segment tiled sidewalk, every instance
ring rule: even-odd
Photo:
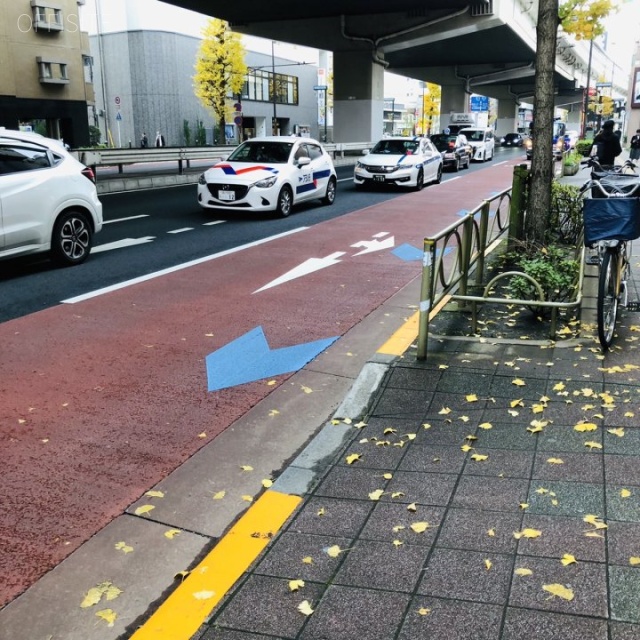
[[[517,345],[448,341],[434,342],[428,363],[418,363],[410,351],[391,368],[363,428],[353,428],[350,442],[336,458],[286,528],[217,611],[200,636],[208,640],[245,640],[263,638],[296,638],[314,640],[408,640],[418,638],[540,640],[630,640],[640,638],[640,568],[632,565],[640,554],[640,375],[633,365],[639,354],[620,336],[623,348],[603,359],[595,343],[543,349],[538,345]],[[308,617],[298,611],[298,605],[306,599],[314,610]],[[288,582],[302,579],[305,586],[292,593]],[[427,522],[426,531],[415,532],[410,525]],[[560,561],[567,553],[576,559],[565,565]],[[341,551],[334,558],[328,552],[337,545]],[[361,456],[349,465],[347,458],[354,453]],[[561,596],[550,593],[561,584]],[[582,422],[593,426],[575,430]]]

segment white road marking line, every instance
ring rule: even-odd
[[[184,228],[173,230],[166,232],[170,234],[175,234],[182,233],[184,232],[193,230],[193,228],[191,227],[186,227]]]
[[[109,243],[102,244],[92,248],[91,253],[92,255],[98,253],[122,248],[139,245],[151,242],[156,238],[153,236],[146,236],[148,237],[134,238],[126,238]]]
[[[226,221],[222,220],[216,220],[214,221],[203,223],[203,226],[210,226],[224,223]]]
[[[137,219],[149,217],[149,215],[147,214],[141,214],[139,215],[122,218],[111,220],[104,220],[103,223],[104,225],[113,223],[124,222]]]
[[[308,229],[310,227],[302,227],[272,236],[211,255],[207,256],[136,278],[129,280],[84,294],[61,301],[64,304],[73,304],[140,283],[210,261],[222,257],[273,241]]]

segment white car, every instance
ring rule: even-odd
[[[386,137],[379,141],[369,152],[365,152],[366,157],[357,162],[354,172],[354,182],[356,186],[362,186],[370,184],[393,185],[420,190],[425,185],[431,183],[439,183],[442,177],[443,161],[442,156],[428,138],[418,137]]]
[[[98,198],[93,171],[76,160],[65,148],[62,142],[33,133],[11,130],[0,127],[0,258],[10,258],[28,254],[50,252],[52,258],[60,265],[74,265],[83,262],[90,255],[94,234],[100,231],[103,223],[101,202]]]
[[[494,157],[495,149],[495,137],[493,129],[489,127],[465,127],[458,132],[466,137],[473,150],[472,159],[478,161],[482,162],[490,160]]]
[[[219,162],[200,176],[197,187],[197,200],[202,208],[262,212],[276,211],[280,216],[288,216],[293,206],[301,202],[320,198],[324,204],[332,205],[336,195],[337,178],[332,159],[316,140],[292,136],[272,136],[248,140],[237,147],[225,161]]]

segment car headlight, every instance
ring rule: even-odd
[[[204,173],[200,175],[198,180],[198,184],[202,185],[206,185],[207,182],[206,181],[205,175]]]
[[[365,166],[362,162],[358,161],[357,160],[356,167],[358,169],[363,169]]]
[[[261,188],[269,188],[273,186],[276,182],[277,180],[277,176],[271,176],[266,178],[255,183],[254,184],[253,186]]]

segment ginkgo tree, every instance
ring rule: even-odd
[[[228,22],[213,17],[203,30],[203,38],[198,51],[195,67],[194,84],[195,94],[204,105],[212,110],[218,123],[220,139],[224,142],[227,116],[233,98],[241,92],[247,72],[247,67],[244,60],[245,50],[239,35],[231,30]]]
[[[525,241],[532,248],[538,247],[544,244],[549,212],[551,211],[551,186],[553,175],[553,167],[549,160],[552,156],[552,135],[555,111],[554,98],[554,78],[558,27],[562,25],[562,30],[578,39],[587,39],[591,40],[604,32],[603,19],[618,8],[620,0],[539,0],[538,6],[536,63],[533,134],[536,144],[531,166],[531,178],[529,192],[529,206],[525,226]]]

